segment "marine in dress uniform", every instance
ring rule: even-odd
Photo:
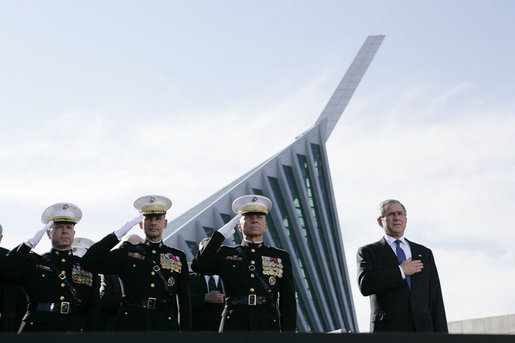
[[[83,331],[96,329],[98,314],[98,301],[99,279],[97,275],[84,268],[81,262],[81,258],[72,254],[72,246],[75,224],[82,218],[82,212],[76,205],[69,203],[59,203],[51,206],[43,212],[42,222],[47,225],[28,240],[9,252],[6,263],[2,265],[2,272],[24,287],[28,300],[27,312],[20,327],[19,332],[43,331]],[[31,251],[46,232],[52,243],[52,248],[50,252],[40,255]]]
[[[171,201],[166,197],[155,195],[148,195],[135,200],[134,206],[142,214],[107,236],[92,246],[84,256],[84,265],[98,273],[118,275],[123,283],[126,298],[121,306],[115,327],[119,330],[129,331],[140,330],[191,330],[191,310],[188,280],[188,267],[185,254],[180,250],[172,248],[164,244],[162,240],[162,233],[167,224],[165,217],[166,212],[171,206]],[[124,244],[119,248],[110,251],[130,229],[138,223],[145,233],[147,241],[136,245]]]
[[[222,280],[226,299],[220,327],[220,331],[294,331],[296,327],[296,306],[295,291],[289,254],[283,250],[263,245],[263,235],[266,229],[266,222],[265,217],[272,205],[271,201],[266,197],[255,195],[248,195],[236,199],[232,205],[232,209],[237,214],[230,222],[214,233],[207,245],[199,251],[192,263],[192,269],[197,273],[209,275],[218,274]],[[239,246],[221,246],[224,240],[232,235],[237,221],[239,229],[243,234],[244,240]]]
[[[26,298],[22,287],[15,285],[6,278],[0,275],[0,332],[16,332],[19,327],[25,311],[26,305]],[[5,263],[4,258],[7,254],[9,250],[0,247],[0,264]],[[0,242],[3,237],[3,229],[0,224]]]

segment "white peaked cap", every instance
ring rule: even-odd
[[[70,222],[75,224],[79,222],[82,217],[82,212],[79,207],[71,203],[57,203],[50,206],[43,212],[41,219],[45,225],[51,221],[58,222]]]
[[[242,214],[251,212],[267,214],[270,209],[272,208],[272,204],[271,200],[266,197],[258,195],[246,195],[240,197],[233,201],[232,206],[233,211],[238,214]]]
[[[139,210],[141,214],[145,215],[158,214],[166,214],[166,211],[172,206],[172,201],[168,198],[164,196],[156,195],[146,195],[148,196],[143,196],[137,199],[134,203],[134,207]]]

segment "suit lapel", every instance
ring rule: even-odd
[[[395,254],[389,244],[387,243],[385,238],[383,237],[379,242],[378,240],[378,245],[382,246],[381,251],[380,251],[384,259],[389,266],[398,266],[398,260]]]
[[[417,244],[413,242],[406,239],[406,240],[409,244],[412,256],[412,260],[422,260],[423,262],[424,257],[421,250]],[[417,273],[411,276],[411,289],[413,292],[413,289],[417,286],[418,276],[419,273]]]

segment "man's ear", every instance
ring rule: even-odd
[[[167,219],[165,219],[164,224],[164,228],[163,229],[167,228],[167,227],[168,222]]]
[[[377,218],[377,221],[380,227],[383,228],[383,224],[382,217],[378,217],[380,218]]]
[[[46,232],[49,239],[53,238],[51,236],[51,230],[47,230]]]
[[[239,221],[238,224],[238,229],[241,233],[242,231],[243,233],[241,224]]]
[[[143,221],[139,222],[139,225],[140,229],[143,229]]]

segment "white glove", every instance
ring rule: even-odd
[[[139,216],[132,219],[125,224],[119,229],[115,231],[114,232],[114,233],[118,239],[119,240],[132,228],[137,224],[141,222],[142,221],[144,216],[143,215],[139,215]]]
[[[222,227],[223,228],[218,229],[218,233],[219,232],[224,235],[225,239],[227,239],[231,237],[233,235],[235,227],[242,215],[243,214],[237,214],[236,216],[232,218],[229,222]]]
[[[28,239],[24,244],[28,246],[33,249],[34,249],[41,239],[45,233],[45,232],[51,228],[54,223],[54,221],[50,221],[41,229],[37,231],[33,237]]]

